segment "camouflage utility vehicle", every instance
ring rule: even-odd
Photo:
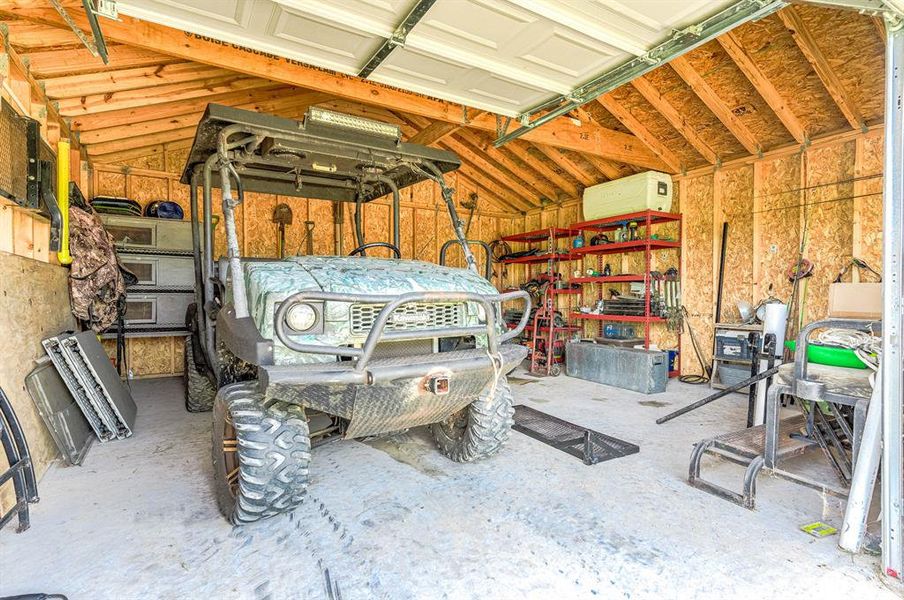
[[[443,175],[459,167],[458,157],[449,152],[402,142],[397,126],[312,108],[301,122],[210,104],[199,126],[181,181],[190,187],[197,299],[187,318],[191,332],[185,347],[186,407],[191,411],[213,410],[213,457],[219,503],[226,517],[238,525],[292,510],[300,501],[307,483],[311,444],[329,436],[366,437],[429,424],[440,451],[454,461],[473,461],[493,454],[507,441],[514,409],[506,376],[526,355],[525,347],[505,343],[521,332],[527,318],[508,331],[500,318],[503,301],[524,302],[523,315],[531,314],[526,292],[500,293],[479,273]],[[248,191],[329,200],[338,208],[334,225],[337,252],[342,254],[342,203],[355,202],[356,248],[347,256],[299,256],[282,259],[241,258],[238,245],[234,211]],[[402,258],[399,249],[399,189],[428,179],[438,183],[468,268],[459,269]],[[365,243],[361,231],[362,204],[392,194],[392,242]],[[214,261],[211,221],[215,187],[220,189],[228,257]],[[378,245],[387,248],[396,258],[366,257],[366,251]]]

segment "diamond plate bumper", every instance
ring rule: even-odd
[[[492,380],[494,373],[493,364],[486,350],[477,349],[426,355],[371,360],[364,371],[355,370],[352,362],[295,366],[261,366],[259,372],[260,381],[267,397],[295,403],[350,420],[345,436],[351,438],[390,432],[441,421],[471,403]],[[526,357],[527,349],[517,345],[503,344],[499,349],[504,375],[510,372]],[[428,390],[428,381],[437,376],[450,377],[449,393],[438,395]]]

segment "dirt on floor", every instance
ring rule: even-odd
[[[705,395],[709,389],[670,381],[667,393],[649,396],[569,378],[535,379],[520,373],[512,388],[517,402],[641,446],[639,453],[592,466],[516,431],[501,454],[478,464],[456,464],[439,455],[426,431],[418,430],[366,442],[336,441],[314,449],[309,495],[296,513],[242,528],[231,528],[218,513],[212,490],[209,414],[190,414],[184,411],[180,379],[136,381],[131,385],[140,410],[133,438],[92,447],[83,467],[53,467],[40,483],[41,502],[32,509],[32,529],[17,536],[10,527],[0,535],[0,595],[40,592],[65,594],[72,600],[171,598],[314,599],[669,598],[901,598],[878,576],[878,558],[845,554],[836,547],[836,536],[818,540],[800,531],[800,525],[821,519],[838,526],[841,515],[840,503],[783,480],[761,477],[757,511],[749,511],[686,485],[687,465],[693,442],[744,426],[747,398],[736,394],[659,427],[654,419]],[[706,462],[707,475],[737,489],[743,471],[733,464]]]

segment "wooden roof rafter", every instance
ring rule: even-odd
[[[579,197],[581,189],[565,176],[555,171],[553,167],[549,166],[543,156],[534,156],[529,150],[531,146],[525,142],[515,140],[506,144],[503,148],[515,156],[525,164],[528,165],[559,188],[566,192],[566,194],[572,197]]]
[[[810,63],[820,80],[851,127],[865,132],[867,128],[865,120],[860,110],[846,90],[832,67],[794,6],[789,6],[777,13],[791,34],[795,42],[803,54]]]
[[[448,136],[437,145],[456,153],[467,168],[474,167],[484,174],[486,179],[492,180],[500,186],[511,191],[506,199],[513,207],[519,210],[527,210],[540,206],[539,197],[540,193],[522,184],[517,174],[512,174],[496,164],[479,150],[451,136]],[[430,125],[424,118],[408,115],[400,115],[418,131]],[[531,198],[537,198],[536,202],[531,201]]]
[[[553,162],[558,165],[565,171],[580,182],[581,185],[585,187],[598,183],[592,175],[579,165],[569,156],[564,152],[559,149],[547,146],[534,144],[534,147],[546,156]]]
[[[772,83],[763,73],[740,43],[735,34],[729,32],[716,39],[739,69],[769,106],[784,126],[796,141],[801,144],[806,144],[808,140],[808,135],[800,121],[793,113],[781,95]]]
[[[636,136],[642,141],[674,172],[682,171],[683,166],[680,159],[655,136],[625,107],[620,103],[609,93],[598,97],[597,101],[630,130]]]
[[[430,119],[452,123],[495,133],[497,125],[494,115],[485,114],[466,120],[463,106],[353,77],[329,72],[299,63],[265,55],[239,47],[221,44],[171,28],[120,15],[120,20],[104,22],[104,37],[111,42],[124,43],[176,57],[278,82],[330,93],[344,99],[371,105],[377,105]],[[526,140],[647,167],[663,169],[663,163],[634,136],[590,124],[575,124],[566,118],[557,120],[524,136]],[[69,28],[56,12],[39,1],[15,0],[0,4],[0,15],[53,26]],[[87,30],[87,22],[81,14],[75,13],[73,17],[80,27]]]
[[[653,85],[644,77],[639,77],[631,82],[632,86],[643,96],[645,100],[659,112],[708,163],[715,164],[719,161],[716,153],[677,109],[672,106]]]
[[[750,154],[758,155],[762,153],[762,146],[754,135],[731,110],[690,63],[685,56],[680,56],[671,60],[669,64],[679,76],[716,116]]]
[[[535,172],[528,166],[523,166],[504,151],[506,147],[500,148],[494,147],[491,139],[476,132],[465,129],[461,129],[452,136],[469,144],[482,153],[490,160],[495,161],[516,176],[522,178],[526,184],[538,191],[540,195],[551,201],[557,201],[559,191],[554,184],[546,180],[539,172]]]

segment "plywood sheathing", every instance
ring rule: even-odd
[[[763,99],[735,64],[717,41],[712,41],[685,55],[686,60],[711,88],[738,119],[753,135],[764,151],[793,141],[793,139]]]
[[[726,251],[721,319],[722,322],[736,322],[740,319],[736,302],[743,301],[750,303],[753,296],[753,217],[754,169],[752,165],[744,165],[737,168],[716,171],[714,184],[718,194],[718,201],[714,203],[718,211],[713,218],[715,260],[713,274],[717,283],[718,261],[723,221],[729,223]],[[718,294],[718,288],[713,293]]]
[[[884,109],[884,88],[882,74],[884,70],[884,45],[869,18],[862,17],[854,18],[845,11],[824,10],[800,4],[794,8],[816,41],[819,48],[826,57],[844,89],[865,120],[868,125],[881,121]]]
[[[814,264],[814,271],[807,284],[807,293],[802,308],[805,323],[817,320],[827,314],[829,285],[844,266],[850,262],[852,253],[853,217],[853,184],[855,153],[855,141],[809,150],[805,155],[806,166],[804,219],[806,224],[805,254]]]
[[[683,219],[683,243],[682,300],[688,311],[688,320],[700,344],[707,365],[711,359],[711,345],[705,341],[712,339],[713,325],[713,283],[712,278],[713,266],[713,180],[710,176],[683,180],[680,190],[680,200]],[[693,355],[690,337],[686,332],[681,339],[685,351],[681,363],[682,373],[700,373],[699,365]]]
[[[854,212],[853,255],[865,261],[873,268],[881,272],[882,258],[883,202],[882,204],[883,137],[880,131],[875,134],[863,136],[856,140],[856,161],[853,208]],[[853,273],[854,281],[860,280],[859,273]],[[875,278],[864,278],[868,281],[875,281]]]
[[[666,119],[631,86],[623,86],[610,93],[612,97],[648,129],[650,133],[668,149],[677,155],[682,165],[687,166],[695,166],[704,162],[703,158],[691,145],[686,142],[679,132],[670,125]]]
[[[36,473],[40,477],[57,454],[56,447],[25,387],[25,377],[34,368],[36,360],[45,354],[41,344],[42,339],[76,327],[70,311],[67,279],[68,271],[61,267],[6,253],[0,251],[0,279],[3,283],[0,293],[0,327],[5,339],[4,358],[0,363],[0,385],[9,398],[27,439]],[[6,511],[15,503],[11,480],[0,488],[0,511]],[[0,453],[0,473],[8,467],[4,454]]]
[[[719,157],[737,156],[746,153],[743,147],[738,141],[689,87],[681,79],[670,66],[666,65],[651,72],[644,76],[654,88],[658,90],[663,99],[678,110],[689,126],[693,128]]]
[[[759,161],[754,164],[754,210],[756,217],[754,248],[754,304],[771,293],[778,298],[790,298],[791,286],[785,271],[795,263],[799,248],[801,220],[800,216],[802,173],[802,162],[799,153],[770,160]]]
[[[846,120],[797,46],[787,29],[775,14],[766,18],[745,24],[732,32],[769,81],[773,84],[788,107],[803,125],[810,138],[841,129],[848,125]]]

